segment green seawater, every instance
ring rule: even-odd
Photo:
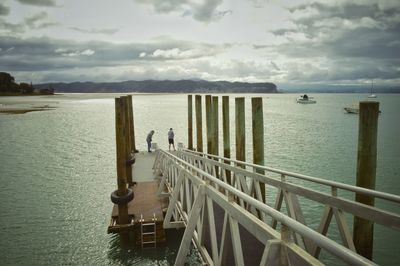
[[[110,194],[116,187],[116,174],[114,98],[120,94],[66,94],[53,96],[15,97],[0,97],[0,106],[34,106],[47,105],[58,107],[52,110],[15,115],[0,114],[0,265],[172,265],[179,246],[179,234],[169,234],[169,244],[164,248],[143,251],[122,249],[118,236],[106,234],[111,212]],[[355,184],[358,130],[358,116],[343,113],[343,107],[366,98],[367,94],[314,94],[317,104],[303,105],[295,103],[296,94],[269,94],[265,95],[230,95],[232,155],[234,153],[234,97],[246,97],[246,110],[247,158],[251,163],[251,96],[262,96],[264,101],[265,139],[265,161],[268,166],[351,184]],[[187,96],[182,94],[152,95],[133,95],[136,142],[139,150],[146,150],[145,137],[150,130],[156,130],[153,139],[163,149],[168,149],[167,134],[169,127],[174,128],[176,142],[187,143]],[[380,110],[378,136],[378,153],[376,190],[400,195],[400,126],[399,122],[400,108],[400,94],[380,94],[376,100],[380,102]],[[399,231],[375,226],[374,261],[382,265],[396,265],[400,258],[398,251]],[[302,207],[307,221],[311,227],[317,227],[320,216],[306,200]],[[398,207],[384,204],[377,200],[377,205],[399,213]],[[325,263],[332,265],[337,263],[326,254],[322,254]],[[333,238],[337,237],[337,231],[333,230],[327,233]]]

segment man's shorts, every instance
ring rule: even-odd
[[[169,144],[174,144],[174,139],[168,139]]]

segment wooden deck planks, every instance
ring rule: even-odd
[[[128,203],[128,215],[133,217],[135,222],[138,222],[142,214],[145,221],[150,221],[153,217],[154,213],[158,221],[163,221],[163,215],[162,208],[163,204],[160,198],[158,198],[157,193],[158,186],[157,181],[150,181],[148,182],[141,182],[132,187],[134,194],[134,199]],[[112,217],[118,217],[118,208],[115,204],[112,211]]]

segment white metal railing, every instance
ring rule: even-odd
[[[258,171],[262,171],[274,173],[292,177],[298,179],[312,182],[318,184],[324,185],[333,188],[342,189],[348,191],[365,195],[397,203],[400,203],[400,196],[392,194],[369,189],[337,182],[325,179],[310,176],[292,172],[278,169],[270,167],[258,165],[233,159],[223,157],[214,155],[201,153],[199,152],[186,149],[180,149],[181,152],[189,153],[201,157],[206,158],[210,158],[219,162],[223,164],[230,164],[236,166],[244,166],[248,168],[254,172]]]
[[[331,224],[332,218],[335,218],[341,239],[344,245],[351,250],[355,251],[352,234],[344,213],[346,213],[380,224],[386,227],[398,230],[400,229],[400,218],[399,214],[366,205],[338,196],[338,188],[347,191],[354,192],[369,196],[378,198],[398,204],[400,200],[399,196],[349,185],[272,168],[216,156],[185,150],[181,150],[178,154],[179,157],[190,163],[201,167],[207,171],[212,175],[226,181],[227,174],[231,175],[231,185],[245,193],[263,202],[262,196],[259,190],[259,184],[262,183],[268,186],[268,194],[272,194],[270,188],[272,187],[277,189],[275,201],[274,205],[276,210],[283,210],[283,203],[285,203],[287,214],[294,219],[306,225],[306,221],[297,196],[304,197],[323,206],[323,210],[319,224],[316,231],[324,235],[326,235]],[[298,234],[294,234],[294,241],[312,255],[318,258],[321,250],[318,246]],[[318,191],[310,189],[308,184],[297,185],[289,182],[287,177],[293,177],[289,181],[302,180],[306,180],[318,185]],[[329,188],[330,194],[324,193],[320,191],[323,186]],[[277,228],[277,220],[272,218],[271,225],[274,229]],[[272,178],[270,173],[279,174],[280,178]],[[256,209],[250,205],[252,213],[256,215]],[[268,217],[262,216],[262,220],[266,223]],[[246,207],[243,202],[239,201],[241,207]],[[264,174],[255,173],[257,171]]]
[[[159,193],[170,196],[170,203],[164,221],[164,228],[186,227],[176,261],[177,265],[183,265],[191,240],[195,245],[208,265],[219,265],[224,264],[225,241],[229,233],[232,244],[234,257],[236,265],[242,265],[244,261],[239,232],[239,224],[257,239],[265,248],[261,260],[261,266],[273,262],[277,257],[290,262],[293,254],[299,259],[303,265],[317,265],[321,264],[315,257],[316,250],[321,248],[344,262],[354,265],[370,265],[374,263],[357,254],[354,250],[341,245],[305,225],[301,220],[297,209],[298,203],[293,190],[297,189],[292,184],[279,180],[272,180],[263,175],[247,171],[240,168],[231,166],[191,153],[182,151],[178,153],[178,157],[159,149],[153,169],[162,175]],[[292,215],[285,215],[276,208],[271,207],[264,203],[259,188],[260,182],[281,186],[282,196],[287,202],[291,202]],[[219,205],[224,212],[224,216],[221,243],[217,243],[214,210],[214,204]],[[209,227],[211,247],[206,248],[204,244],[205,223]],[[335,207],[330,207],[339,218],[343,218],[340,210]],[[266,217],[272,217],[275,227],[271,226],[266,223]],[[244,176],[252,176],[253,180],[249,188]],[[230,185],[227,181],[226,169],[232,173]],[[279,222],[281,226],[281,233],[275,230]],[[315,196],[314,192],[307,191],[307,195]],[[298,239],[303,239],[304,247]]]

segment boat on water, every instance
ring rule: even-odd
[[[310,97],[306,94],[302,95],[300,95],[300,97],[296,99],[297,103],[306,104],[312,104],[316,103],[316,100],[313,100],[313,97]]]
[[[372,82],[370,91],[370,95],[368,95],[368,98],[377,98],[377,95],[372,93],[373,89],[373,79]]]

